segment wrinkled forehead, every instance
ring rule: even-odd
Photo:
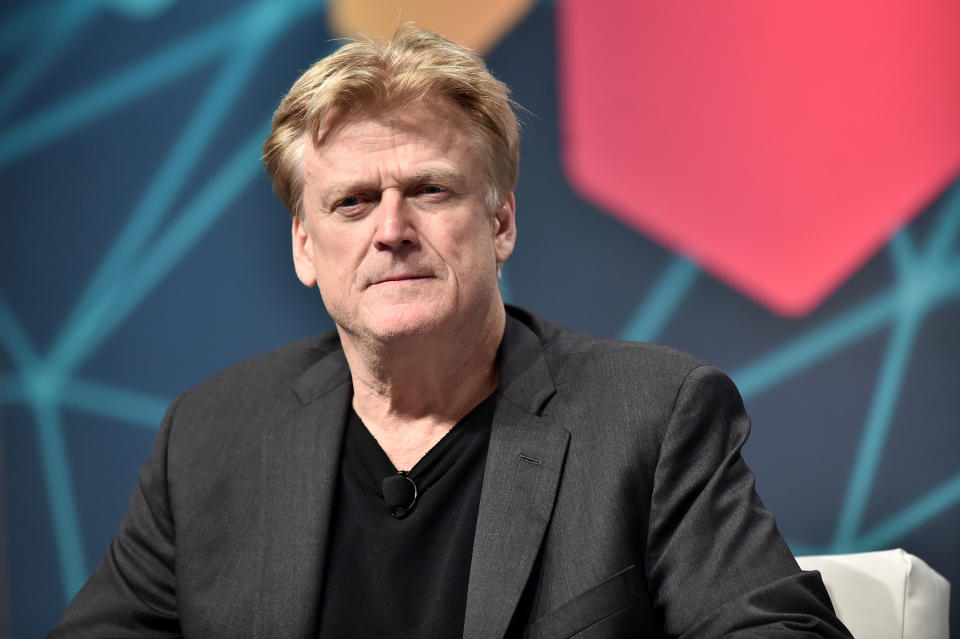
[[[399,130],[434,138],[441,131],[451,132],[451,136],[456,138],[456,153],[463,161],[463,168],[470,168],[470,181],[487,193],[488,204],[492,209],[499,203],[492,172],[493,150],[484,136],[463,108],[451,99],[443,96],[432,96],[423,99],[387,105],[352,104],[348,106],[338,105],[331,107],[324,115],[318,126],[308,127],[300,141],[298,152],[300,159],[298,168],[302,187],[306,187],[305,161],[307,149],[313,155],[343,141],[343,137],[339,135],[345,128],[356,129],[351,126],[366,121],[378,123]],[[315,183],[318,174],[312,171],[311,181]]]
[[[306,151],[302,160],[306,187],[312,190],[329,184],[371,181],[375,175],[399,181],[434,182],[465,190],[485,188],[486,171],[482,156],[473,146],[470,134],[464,124],[465,118],[451,106],[420,104],[407,109],[385,113],[356,112],[345,114],[323,129],[318,137],[306,136],[302,143]]]
[[[396,134],[400,138],[422,140],[424,145],[449,153],[451,159],[487,175],[486,155],[481,136],[476,134],[469,118],[460,107],[448,99],[441,97],[384,109],[380,108],[362,107],[347,109],[340,107],[331,109],[316,133],[306,132],[302,144],[305,150],[311,146],[313,151],[321,153],[332,146],[358,148],[357,138],[372,130]]]
[[[361,104],[346,106],[337,105],[330,108],[324,115],[323,119],[308,133],[314,145],[321,146],[339,130],[348,125],[364,120],[372,120],[403,130],[413,131],[442,122],[450,122],[459,130],[469,134],[474,139],[472,122],[462,108],[448,98],[441,96],[429,96],[418,100],[395,104]]]

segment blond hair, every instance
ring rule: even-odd
[[[355,114],[382,115],[433,98],[449,99],[466,116],[477,150],[486,169],[488,186],[487,202],[491,210],[497,208],[516,187],[519,159],[519,131],[507,86],[490,74],[483,61],[477,54],[438,35],[406,23],[398,29],[390,41],[385,42],[364,38],[344,44],[332,54],[316,62],[295,82],[274,113],[271,132],[263,146],[263,161],[276,191],[292,215],[303,218],[303,187],[302,156],[308,133],[314,144],[322,143],[322,131],[334,125],[329,119],[343,119]]]

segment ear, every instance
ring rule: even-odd
[[[496,259],[498,265],[503,264],[512,253],[516,242],[515,199],[514,193],[510,192],[494,215],[494,236]]]
[[[292,222],[292,250],[296,274],[301,282],[306,286],[311,288],[317,285],[316,273],[313,258],[313,244],[305,222],[301,220],[298,216],[294,216]]]

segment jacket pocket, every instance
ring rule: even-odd
[[[558,608],[542,616],[529,626],[524,634],[525,639],[554,639],[570,637],[592,626],[600,624],[609,618],[623,616],[619,614],[629,608],[636,608],[637,616],[649,618],[653,614],[639,569],[635,565],[631,565],[578,595]],[[631,621],[631,625],[638,631],[643,627],[643,622],[637,623]],[[626,615],[632,619],[635,615]]]

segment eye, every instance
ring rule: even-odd
[[[422,198],[427,202],[436,202],[438,203],[446,199],[451,193],[450,188],[436,184],[425,184],[418,187],[415,192],[415,196]]]
[[[353,196],[349,196],[340,200],[335,203],[334,208],[337,209],[348,208],[352,208],[358,206],[361,202],[360,197],[355,195]]]
[[[353,195],[347,196],[335,201],[331,212],[343,218],[352,219],[362,217],[367,210],[372,198],[366,194],[361,193]]]

